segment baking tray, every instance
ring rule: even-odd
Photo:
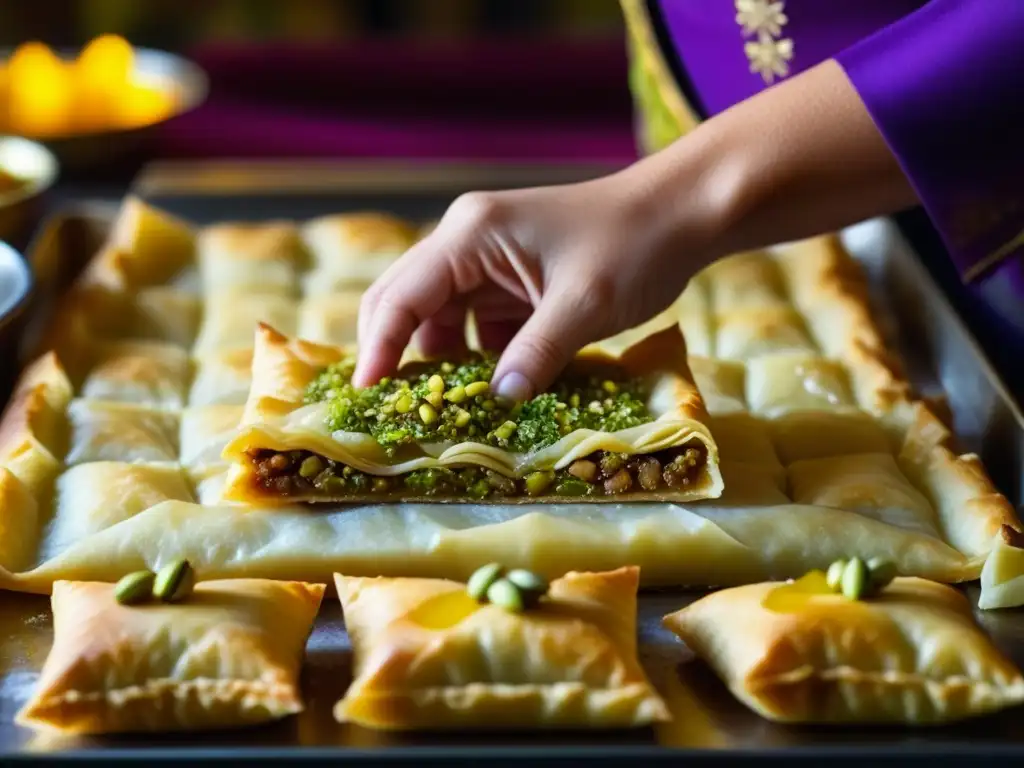
[[[46,598],[5,592],[0,602],[0,729],[0,759],[219,760],[432,764],[570,761],[591,765],[630,762],[696,764],[747,759],[882,762],[914,759],[949,764],[996,756],[1024,758],[1024,732],[1016,725],[1020,713],[1013,710],[958,726],[938,729],[788,727],[771,724],[741,706],[704,665],[693,660],[686,648],[660,627],[660,617],[698,598],[698,593],[661,592],[641,594],[639,614],[641,660],[674,713],[673,724],[629,732],[510,734],[392,735],[335,723],[330,711],[350,680],[350,652],[337,601],[326,601],[309,644],[302,682],[308,710],[296,717],[260,728],[222,733],[70,739],[38,736],[12,725],[12,717],[29,693],[51,643],[52,627]],[[466,189],[562,182],[595,175],[603,169],[588,167],[537,169],[452,166],[426,167],[251,165],[213,164],[155,169],[143,175],[133,190],[152,204],[200,223],[229,219],[303,218],[350,209],[380,208],[420,221],[438,217],[453,197]],[[999,488],[1017,505],[1022,499],[1024,424],[1018,408],[909,245],[890,222],[873,220],[843,233],[848,247],[865,263],[881,306],[894,310],[885,325],[916,386],[926,397],[945,391],[950,417],[961,439],[961,448],[981,454]],[[84,204],[66,210],[47,223],[30,252],[39,287],[33,308],[37,325],[105,236],[116,210],[113,206]],[[1024,613],[1018,611],[978,612],[978,617],[1004,651],[1024,666]],[[976,603],[978,588],[969,586],[966,592]]]

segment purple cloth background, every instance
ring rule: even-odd
[[[701,101],[701,106],[710,117],[765,89],[765,84],[760,75],[751,72],[743,44],[755,37],[744,37],[733,0],[661,0],[660,5],[668,31],[675,43],[676,52]],[[780,37],[794,40],[794,57],[789,63],[791,76],[834,56],[848,46],[920,7],[925,0],[786,0],[785,13],[788,20]]]
[[[329,47],[226,45],[198,49],[189,55],[211,75],[211,94],[205,106],[170,123],[163,132],[161,154],[173,157],[379,157],[462,159],[581,160],[627,162],[636,158],[624,39],[571,42],[476,41],[445,44],[418,44],[400,41],[341,43]]]
[[[958,270],[964,275],[1024,230],[1024,193],[1020,187],[1024,172],[1024,3],[999,0],[931,0],[923,8],[848,49],[838,57],[941,235]],[[1024,257],[1024,248],[1018,248],[1004,263]]]

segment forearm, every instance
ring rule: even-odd
[[[724,255],[831,231],[873,216],[895,212],[916,203],[915,193],[840,66],[831,60],[738,105],[701,125],[696,131],[625,172],[641,191],[638,198],[658,203],[645,206],[653,227],[671,241],[671,250],[686,256],[694,270]]]

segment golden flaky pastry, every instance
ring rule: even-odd
[[[367,286],[377,278],[416,241],[418,232],[410,223],[386,213],[365,212],[330,215],[307,221],[301,229],[302,237],[313,258],[313,268],[305,277],[304,284],[306,296],[318,296],[330,294],[350,288]]]
[[[898,578],[876,596],[855,602],[827,591],[823,573],[814,571],[793,584],[763,583],[724,590],[710,595],[665,618],[663,623],[710,665],[738,699],[764,717],[776,721],[849,723],[856,722],[925,724],[954,721],[1002,709],[1024,701],[1024,680],[1015,665],[1003,656],[974,621],[969,601],[954,588],[917,578]]]
[[[350,357],[352,349],[289,338],[262,323],[257,331],[253,362],[253,381],[238,435],[225,447],[224,458],[234,465],[224,493],[229,501],[278,503],[302,501],[413,501],[493,503],[659,501],[681,502],[720,497],[723,489],[716,444],[706,424],[707,413],[689,371],[684,340],[677,328],[666,329],[614,355],[597,349],[582,351],[571,363],[568,371],[642,380],[651,421],[613,431],[576,428],[551,443],[521,453],[467,437],[424,439],[391,453],[370,434],[354,431],[331,431],[329,401],[306,402],[307,387],[329,366]],[[558,493],[559,477],[573,474],[578,463],[595,464],[608,454],[626,454],[629,458],[618,463],[625,477],[624,490],[571,495]],[[489,482],[504,483],[499,494],[481,496],[457,485],[449,491],[434,493],[420,485],[406,482],[411,474],[421,470],[450,471],[464,468],[486,471]],[[308,455],[336,482],[301,474],[299,462]],[[554,477],[537,493],[528,492],[523,479],[532,473],[547,473]],[[653,483],[640,483],[636,464],[653,459],[656,466]],[[373,483],[339,482],[354,470],[372,477]],[[685,461],[685,477],[668,479],[672,461]],[[415,377],[415,360],[396,375]],[[438,405],[447,413],[459,411],[456,405]],[[592,478],[590,490],[603,487]],[[287,460],[281,468],[272,462]]]
[[[470,599],[462,583],[444,580],[335,577],[354,651],[354,680],[344,698],[334,707],[337,720],[382,729],[542,728],[607,728],[640,726],[668,719],[667,709],[646,678],[636,656],[636,595],[640,570],[630,567],[602,573],[570,573],[554,582],[538,607],[519,614]]]
[[[297,684],[304,651],[324,590],[324,585],[249,579],[201,582],[193,593],[182,603],[123,606],[115,601],[111,583],[58,581],[53,589],[54,641],[34,695],[17,716],[18,724],[73,734],[211,729],[239,726],[274,720],[303,710]]]
[[[985,609],[1011,608],[1024,605],[1024,535],[1009,525],[1003,525],[992,551],[986,559],[980,578],[981,589],[978,603],[980,608]]]

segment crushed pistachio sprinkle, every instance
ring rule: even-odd
[[[563,376],[550,390],[522,403],[510,403],[492,394],[489,386],[498,360],[493,354],[479,354],[460,364],[444,362],[422,365],[416,375],[408,378],[387,377],[371,387],[357,388],[350,383],[356,363],[352,357],[327,367],[309,384],[305,396],[306,403],[328,403],[327,425],[332,431],[367,433],[390,452],[403,445],[419,442],[477,442],[517,452],[530,452],[550,445],[579,428],[612,432],[654,421],[646,406],[646,393],[641,380],[578,376]]]

